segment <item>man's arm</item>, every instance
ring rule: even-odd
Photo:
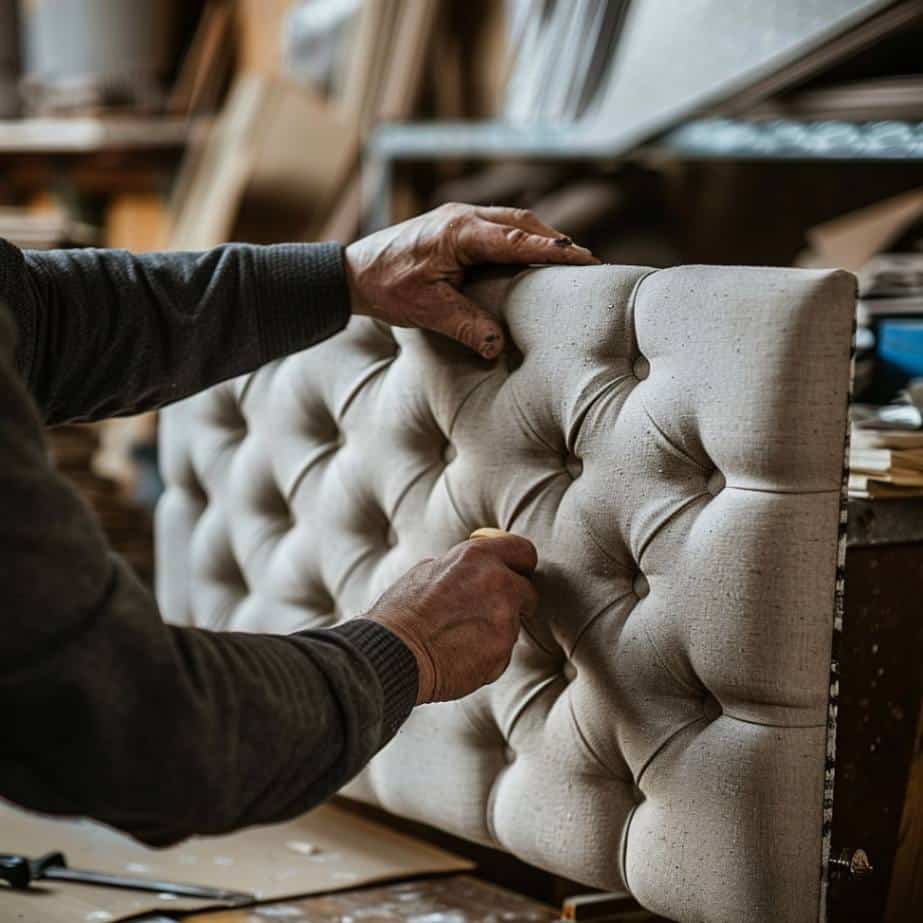
[[[344,303],[292,327],[290,314],[273,315],[276,295],[298,316],[305,287],[321,286],[322,274],[273,281],[272,271],[243,302],[215,293],[213,279],[234,280],[242,262],[274,266],[273,248],[225,248],[202,255],[139,257],[99,252],[25,256],[0,243],[0,294],[18,305],[16,316],[21,338],[14,360],[14,327],[5,308],[0,310],[0,574],[5,598],[0,610],[0,694],[9,718],[0,737],[0,795],[38,811],[93,816],[155,844],[290,817],[314,805],[341,786],[391,737],[415,703],[460,698],[499,676],[509,660],[521,615],[534,609],[535,550],[527,540],[507,535],[468,542],[411,570],[363,617],[333,629],[283,636],[216,633],[164,625],[150,595],[108,550],[92,514],[47,460],[39,415],[15,369],[22,369],[48,420],[87,418],[156,406],[315,341],[345,323],[346,308],[341,265],[329,296]],[[589,263],[593,257],[522,211],[448,206],[353,245],[346,272],[356,309],[391,323],[421,326],[447,334],[494,358],[504,343],[498,321],[455,290],[463,266],[482,261]]]
[[[6,719],[0,741],[0,795],[41,812],[90,815],[158,845],[196,833],[215,833],[295,815],[324,799],[352,777],[393,734],[410,711],[417,697],[417,663],[407,647],[382,625],[362,618],[332,630],[304,632],[288,637],[213,633],[164,625],[153,599],[121,560],[111,555],[91,512],[48,461],[39,418],[12,363],[13,328],[7,310],[0,309],[0,579],[3,589],[0,688]]]
[[[7,310],[0,308],[0,586],[0,694],[6,718],[0,740],[0,796],[42,813],[91,816],[155,845],[165,845],[195,834],[215,834],[296,816],[333,794],[392,737],[415,704],[464,696],[503,672],[517,636],[520,614],[534,610],[536,594],[528,578],[536,566],[534,547],[513,535],[467,542],[440,558],[424,561],[391,588],[365,616],[332,628],[284,636],[213,632],[164,625],[153,598],[120,559],[110,553],[90,510],[48,461],[38,414],[12,364],[13,327]]]
[[[591,254],[525,210],[450,204],[352,243],[346,251],[338,244],[227,245],[201,253],[136,254],[111,250],[21,251],[0,239],[0,298],[14,311],[19,337],[15,361],[47,423],[96,419],[153,409],[307,347],[341,330],[353,310],[396,325],[424,327],[459,340],[489,359],[496,358],[504,347],[504,333],[497,320],[458,291],[466,267],[481,263],[553,263],[579,265],[597,262]]]
[[[227,245],[202,253],[135,254],[112,250],[22,251],[0,240],[0,297],[13,311],[19,329],[16,362],[47,423],[96,419],[153,409],[322,340],[341,329],[348,320],[350,307],[342,247],[336,244]]]

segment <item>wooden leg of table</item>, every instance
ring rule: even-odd
[[[911,769],[906,794],[887,905],[886,923],[911,923],[923,919],[923,711],[921,711]]]

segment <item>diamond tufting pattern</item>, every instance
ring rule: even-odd
[[[822,810],[841,481],[855,280],[842,272],[694,267],[665,270],[604,266],[542,269],[480,283],[471,294],[504,317],[517,361],[486,363],[446,339],[357,319],[334,339],[177,405],[163,414],[162,461],[168,488],[158,512],[159,599],[170,620],[214,628],[289,632],[359,614],[417,559],[450,548],[479,526],[495,525],[530,536],[540,552],[540,609],[524,628],[511,665],[501,680],[462,701],[422,707],[346,793],[471,839],[501,847],[526,860],[596,887],[627,887],[644,905],[674,920],[816,921],[821,900]]]

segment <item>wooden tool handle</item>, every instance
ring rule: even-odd
[[[469,536],[469,540],[485,539],[490,538],[497,538],[506,536],[510,534],[506,531],[498,528],[490,527],[481,527],[472,532]]]

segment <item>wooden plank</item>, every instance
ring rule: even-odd
[[[579,894],[565,899],[562,908],[561,919],[570,923],[619,923],[630,920],[655,920],[656,916],[646,911],[626,892],[603,892],[599,893]]]
[[[277,77],[283,74],[283,46],[282,35],[285,19],[293,4],[293,0],[236,0],[236,31],[239,71]]]
[[[214,109],[221,90],[226,83],[231,63],[231,42],[232,8],[229,0],[209,0],[201,14],[195,34],[183,61],[168,104],[168,111],[174,114],[188,116]]]
[[[876,871],[862,880],[843,879],[831,882],[828,909],[829,923],[879,923],[884,915],[896,859],[902,810],[910,776],[921,705],[921,663],[923,659],[923,621],[920,617],[919,601],[923,596],[923,543],[873,547],[848,547],[846,559],[846,611],[839,655],[840,691],[832,843],[833,856],[844,850],[864,849]]]
[[[172,205],[173,223],[170,248],[180,250],[196,250],[209,248],[228,239],[255,156],[254,149],[258,123],[268,92],[268,80],[255,75],[244,75],[236,80],[221,116],[201,142],[190,149],[181,171]]]
[[[358,120],[360,135],[377,121],[406,119],[411,116],[420,94],[428,52],[442,9],[441,0],[422,0],[416,3],[399,4],[394,0],[366,0],[362,11],[353,55],[357,63],[350,75],[341,108],[346,118]],[[358,235],[361,215],[361,187],[358,137],[350,165],[309,231],[311,238],[350,241]]]
[[[143,149],[180,147],[186,144],[190,131],[187,119],[169,118],[114,117],[110,118],[39,118],[0,120],[0,153],[74,153],[121,149]]]
[[[361,178],[355,169],[339,192],[328,215],[308,234],[312,240],[327,241],[336,241],[347,244],[353,241],[357,235],[360,223],[362,207],[362,191]]]
[[[394,37],[385,75],[384,88],[377,109],[377,121],[403,120],[411,115],[419,94],[424,65],[441,5],[437,0],[427,0],[427,2],[407,3],[399,8],[393,33]]]
[[[573,921],[579,923],[598,920],[609,917],[618,912],[637,909],[637,902],[625,892],[600,892],[574,895],[565,899],[562,908],[561,919],[565,921]]]
[[[169,224],[169,215],[163,197],[152,193],[123,193],[113,196],[106,207],[105,232],[105,245],[111,248],[129,250],[136,253],[157,251],[166,247]]]
[[[370,117],[377,110],[380,87],[380,72],[384,50],[389,45],[393,28],[394,10],[390,0],[364,0],[360,14],[358,25],[350,55],[351,63],[346,79],[342,97],[339,104],[345,116],[356,120],[362,128],[366,127]]]
[[[921,709],[914,754],[898,838],[898,846],[893,869],[885,923],[916,923],[923,918],[923,709]]]
[[[494,923],[501,919],[506,923],[554,923],[558,916],[554,909],[505,889],[467,876],[451,876],[361,889],[253,908],[187,917],[187,923],[265,923],[280,919],[297,923],[340,923],[344,920],[361,919],[367,923],[410,923],[421,920],[443,923]]]

